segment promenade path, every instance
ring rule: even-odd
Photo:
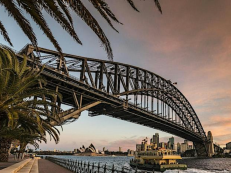
[[[38,162],[39,173],[70,173],[72,172],[56,164],[44,159],[39,159]]]
[[[13,155],[10,155],[8,161],[9,162],[0,162],[0,170],[10,166],[17,163],[22,161],[22,159],[17,159],[15,160]],[[25,156],[23,160],[29,158]]]

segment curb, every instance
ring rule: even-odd
[[[24,160],[18,163],[12,165],[4,169],[0,170],[0,173],[16,173],[18,171],[30,161],[31,161],[31,159],[28,159]]]

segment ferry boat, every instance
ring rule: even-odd
[[[168,149],[160,149],[158,150],[144,151],[136,152],[135,156],[133,157],[135,158],[130,161],[130,166],[136,169],[152,171],[159,171],[164,172],[165,170],[169,170],[176,169],[185,170],[187,169],[187,165],[183,164],[178,164],[175,160],[182,159],[181,156],[176,154],[176,151]]]

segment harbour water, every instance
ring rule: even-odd
[[[179,163],[183,163],[187,164],[188,168],[188,169],[184,171],[180,170],[169,170],[164,172],[167,173],[231,173],[231,158],[208,158],[204,159],[200,158],[182,158],[184,159],[178,161]],[[55,157],[69,159],[93,163],[98,163],[110,165],[114,164],[116,168],[117,167],[121,167],[123,166],[130,167],[129,163],[130,161],[133,157],[119,156],[114,157],[108,156],[98,157],[100,156],[95,157],[87,156],[64,156],[61,155],[57,156],[53,156]]]

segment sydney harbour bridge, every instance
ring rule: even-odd
[[[172,82],[154,73],[144,69],[126,64],[115,62],[83,57],[74,55],[67,54],[59,55],[61,53],[43,48],[37,48],[37,51],[32,45],[27,45],[17,54],[18,58],[22,58],[23,53],[28,56],[28,65],[38,69],[45,65],[42,75],[46,78],[47,82],[46,86],[40,86],[55,90],[63,95],[62,101],[57,98],[51,100],[60,107],[67,105],[72,108],[64,111],[60,111],[58,115],[62,123],[58,124],[54,121],[52,125],[61,125],[78,119],[82,111],[88,110],[89,116],[105,115],[149,127],[161,130],[178,136],[193,142],[198,156],[209,156],[208,145],[210,141],[206,134],[196,113],[190,103],[180,91],[176,88]]]

